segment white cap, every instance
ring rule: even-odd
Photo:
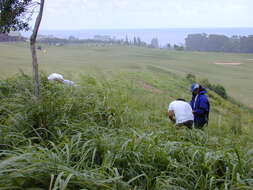
[[[48,80],[56,80],[56,79],[60,80],[64,80],[63,76],[61,74],[55,73],[53,73],[48,76]]]

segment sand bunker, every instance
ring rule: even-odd
[[[213,64],[220,65],[241,65],[241,63],[220,63],[218,62]]]

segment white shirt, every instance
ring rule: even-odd
[[[184,123],[185,122],[190,120],[194,120],[194,115],[193,117],[192,109],[189,103],[182,101],[177,100],[172,102],[171,102],[168,108],[168,111],[173,111],[175,115],[176,120],[176,124]]]

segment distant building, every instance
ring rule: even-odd
[[[52,35],[43,35],[39,34],[37,37],[37,40],[50,39],[56,38]]]
[[[58,46],[63,46],[63,43],[55,43],[55,46],[60,47]]]
[[[5,33],[0,33],[0,42],[13,42],[20,41],[24,41],[27,40],[23,37],[22,36],[19,32],[15,32],[11,31],[11,32],[7,34]]]
[[[73,41],[80,40],[74,36],[69,36],[68,40]]]
[[[22,36],[20,32],[16,31],[10,31],[8,35],[8,36],[13,37],[22,38]]]
[[[94,38],[94,40],[100,41],[107,42],[112,40],[110,36],[108,35],[95,35]]]

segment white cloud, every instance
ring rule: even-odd
[[[41,29],[71,29],[94,28],[130,28],[181,27],[241,27],[239,26],[253,27],[253,19],[252,21],[253,12],[251,9],[253,6],[253,0],[175,0],[95,0],[50,0],[46,2],[45,10]]]

